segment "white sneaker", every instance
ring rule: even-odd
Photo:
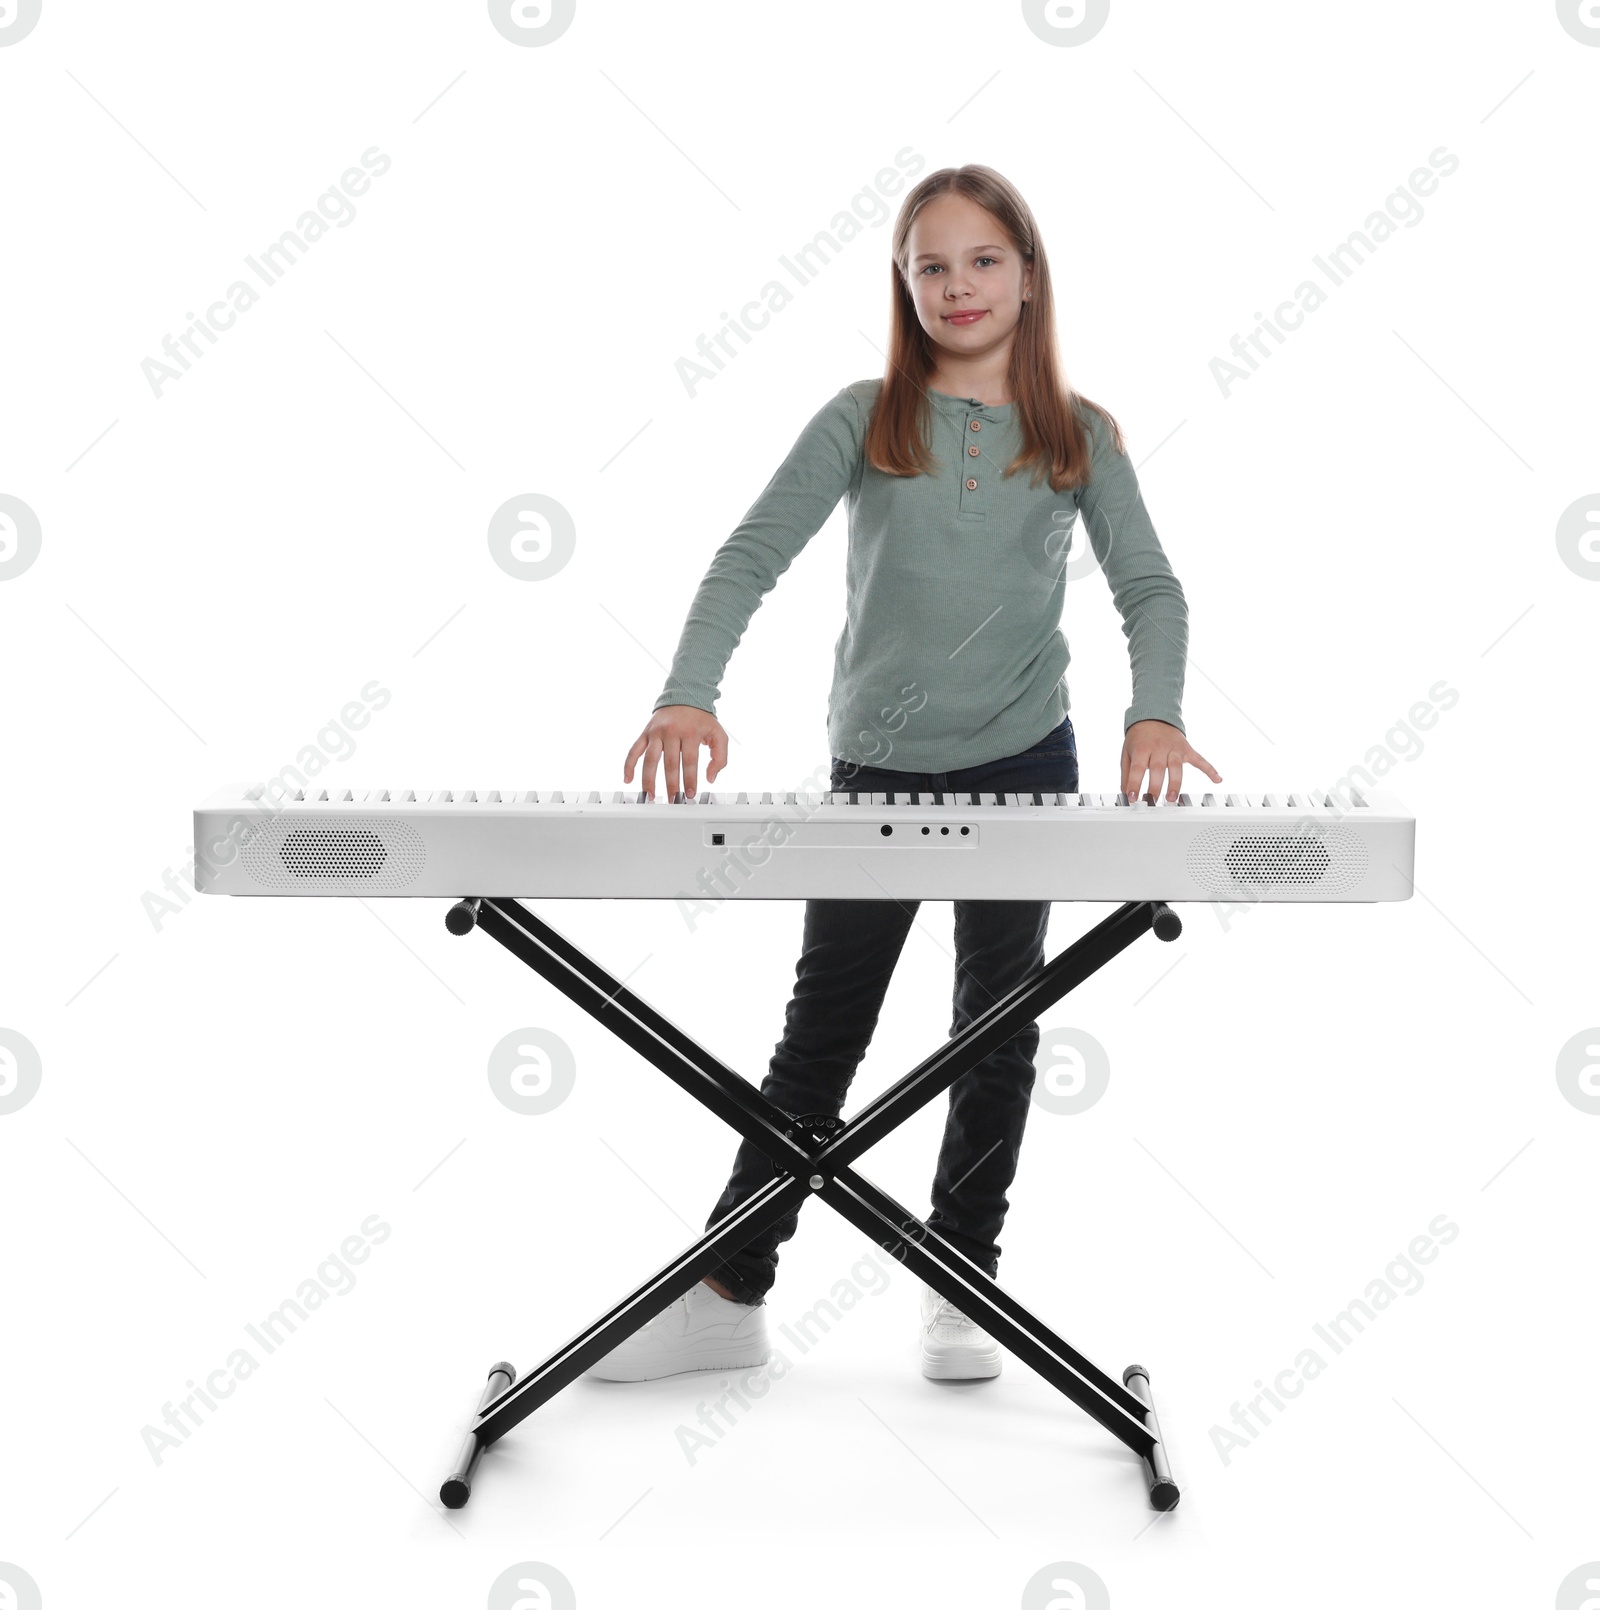
[[[1001,1348],[994,1338],[956,1308],[954,1304],[923,1283],[921,1302],[922,1330],[922,1372],[928,1379],[977,1379],[998,1376],[1001,1368]]]
[[[586,1370],[586,1376],[613,1381],[639,1381],[699,1370],[733,1370],[764,1365],[770,1357],[764,1304],[745,1304],[723,1298],[700,1280],[691,1289]]]

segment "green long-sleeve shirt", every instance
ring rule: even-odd
[[[1021,444],[1013,409],[929,390],[934,473],[895,477],[866,465],[862,451],[868,418],[882,381],[874,377],[844,387],[812,417],[759,497],[714,557],[694,597],[657,707],[685,703],[714,713],[726,664],[765,594],[844,497],[848,498],[847,617],[837,643],[826,729],[833,756],[901,771],[951,771],[1019,753],[1059,725],[1070,706],[1064,676],[1070,655],[1060,627],[1064,585],[1090,564],[1076,527],[1080,519],[1123,621],[1132,669],[1132,698],[1123,726],[1154,717],[1180,728],[1187,639],[1187,605],[1145,509],[1130,460],[1114,449],[1106,423],[1091,408],[1082,411],[1092,437],[1091,479],[1077,491],[1030,485],[1031,467],[1003,474]]]

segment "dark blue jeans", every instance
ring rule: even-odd
[[[803,944],[783,1031],[760,1089],[778,1108],[792,1115],[840,1115],[849,1085],[873,1035],[884,996],[920,901],[811,900],[806,903]],[[952,1083],[927,1224],[993,1277],[997,1271],[1002,1227],[1030,1105],[1039,1032],[1031,1023]],[[1049,902],[962,900],[954,901],[955,971],[951,1033],[955,1034],[1043,965]],[[1030,750],[980,765],[945,773],[914,773],[858,766],[834,758],[831,781],[834,790],[1020,793],[1078,790],[1075,739],[1069,717]],[[779,1245],[795,1234],[796,1210],[711,1272],[740,1302],[761,1302],[775,1279]],[[742,1141],[727,1185],[706,1223],[708,1229],[775,1176],[772,1162],[747,1141]]]

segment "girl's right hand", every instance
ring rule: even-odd
[[[643,757],[639,785],[652,801],[656,796],[656,774],[658,761],[663,765],[665,790],[669,801],[681,792],[693,797],[697,784],[700,745],[704,744],[712,752],[705,779],[709,784],[727,764],[728,737],[713,713],[690,705],[667,705],[656,710],[626,756],[623,781],[631,783],[635,762]]]

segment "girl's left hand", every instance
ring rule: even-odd
[[[1194,766],[1214,782],[1221,782],[1221,776],[1208,761],[1190,746],[1184,733],[1171,724],[1152,719],[1134,722],[1126,731],[1121,761],[1121,791],[1133,798],[1144,797],[1143,779],[1148,771],[1150,797],[1159,799],[1165,778],[1168,802],[1176,802],[1181,789],[1182,769],[1185,764]]]

